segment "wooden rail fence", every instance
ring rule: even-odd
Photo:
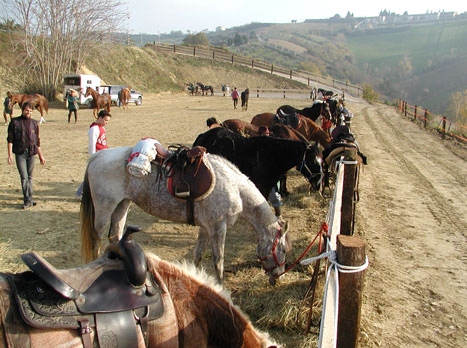
[[[416,105],[410,105],[405,101],[400,99],[398,103],[398,110],[405,118],[410,118],[413,122],[422,124],[425,129],[436,129],[440,132],[443,139],[447,136],[449,136],[463,142],[467,142],[467,137],[464,135],[467,134],[467,126],[454,123],[448,120],[445,116],[441,116],[434,114],[428,110]]]
[[[357,151],[353,147],[345,151],[338,166],[331,205],[328,215],[329,232],[326,253],[329,265],[326,277],[318,347],[323,348],[337,347],[342,348],[352,348],[357,347],[360,328],[361,308],[364,270],[368,264],[365,252],[365,242],[356,237],[352,236],[353,232],[354,212],[355,204],[353,192],[355,185],[357,166]],[[302,264],[309,264],[311,259],[301,261]]]
[[[145,45],[156,50],[191,56],[236,64],[264,71],[291,79],[299,81],[310,87],[321,84],[334,87],[333,88],[358,97],[362,95],[363,91],[362,87],[356,84],[352,84],[347,81],[342,81],[328,77],[304,71],[288,69],[258,60],[234,54],[223,49],[214,47],[210,48],[171,44],[157,43]]]

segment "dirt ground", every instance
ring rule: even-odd
[[[363,153],[368,156],[369,164],[361,171],[360,200],[357,205],[356,235],[366,241],[370,264],[366,274],[361,325],[360,347],[461,347],[467,345],[467,289],[465,278],[467,271],[467,207],[467,179],[466,150],[423,129],[398,115],[392,107],[381,105],[370,105],[359,100],[349,100],[347,105],[354,115],[352,129]],[[19,255],[32,251],[39,253],[59,269],[80,265],[79,216],[79,203],[74,196],[83,176],[87,159],[87,130],[92,120],[92,110],[80,109],[78,123],[67,123],[64,105],[52,105],[41,129],[42,150],[47,162],[43,167],[36,161],[34,183],[36,206],[23,212],[19,176],[15,166],[7,164],[6,144],[0,155],[1,170],[0,191],[0,267],[1,271],[18,272],[25,270]],[[311,101],[303,98],[294,100],[251,98],[249,111],[233,110],[231,98],[219,96],[210,97],[165,94],[161,95],[146,95],[142,106],[130,106],[130,111],[112,107],[112,118],[107,127],[109,146],[134,145],[141,137],[153,136],[165,144],[191,144],[198,134],[206,130],[205,119],[215,115],[220,121],[231,118],[250,120],[257,113],[274,111],[281,104],[290,104],[299,108],[308,106]],[[232,292],[232,297],[260,328],[271,327],[271,335],[290,347],[315,347],[317,340],[317,329],[306,337],[300,327],[273,325],[249,306],[252,295],[262,299],[266,308],[273,297],[281,299],[289,286],[297,288],[297,297],[302,297],[310,278],[310,269],[302,268],[288,274],[275,289],[270,288],[254,257],[255,235],[240,220],[227,235],[224,286]],[[168,260],[191,259],[198,228],[157,219],[132,206],[127,223],[140,225],[145,230],[137,238],[144,248]],[[290,173],[291,197],[284,200],[284,218],[289,221],[294,238],[294,251],[289,257],[290,261],[299,256],[318,231],[326,216],[328,203],[316,194],[306,194],[306,184],[302,176]],[[213,269],[207,255],[202,264],[209,273]],[[1,134],[6,139],[6,127],[2,127]],[[40,118],[36,110],[32,117]]]

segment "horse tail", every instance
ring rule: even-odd
[[[97,235],[97,232],[94,225],[95,215],[95,211],[90,190],[88,175],[86,171],[83,184],[83,192],[81,201],[80,212],[81,240],[81,258],[87,263],[97,258],[100,247],[100,241]]]
[[[45,97],[44,100],[44,108],[46,112],[47,116],[48,114],[48,101]]]

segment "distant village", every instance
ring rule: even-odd
[[[389,12],[385,10],[386,11],[381,11],[380,16],[374,17],[352,18],[358,22],[353,28],[358,29],[371,28],[377,26],[404,24],[413,24],[425,22],[437,22],[460,19],[467,19],[467,13],[449,12],[440,11],[438,12],[431,12],[423,14],[415,14],[411,15],[406,12],[401,15]]]
[[[392,12],[385,10],[380,12],[379,16],[371,17],[354,17],[353,14],[348,13],[345,18],[339,16],[339,15],[326,19],[308,19],[303,22],[306,23],[334,21],[345,22],[356,22],[353,29],[366,29],[388,25],[407,24],[413,24],[425,22],[436,22],[461,19],[467,19],[467,12],[460,13],[451,11],[451,12],[440,11],[436,12],[428,12],[424,14],[415,14],[411,15],[406,12],[403,14],[390,13]],[[227,29],[223,26],[216,27],[216,32],[224,31]],[[297,20],[291,20],[291,23],[298,23]]]

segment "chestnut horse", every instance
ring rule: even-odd
[[[130,88],[131,87],[128,87],[124,88],[118,92],[118,96],[120,104],[123,108],[124,110],[128,108],[130,97],[131,99]]]
[[[97,114],[100,109],[104,109],[110,112],[111,100],[110,94],[106,93],[100,95],[97,91],[90,87],[86,87],[85,97],[91,96],[92,98],[91,106],[93,109],[93,115],[97,120]]]
[[[12,109],[15,104],[17,104],[21,107],[25,102],[29,102],[31,103],[33,108],[36,108],[40,113],[42,118],[44,114],[44,110],[48,115],[48,101],[43,95],[39,94],[34,94],[30,95],[26,94],[12,94],[11,101],[11,107]]]
[[[321,127],[312,120],[301,115],[297,113],[298,119],[298,126],[294,128],[299,132],[309,141],[313,141],[318,142],[324,149],[328,146],[331,141],[331,137],[328,132],[324,131]],[[262,114],[255,115],[251,121],[252,124],[259,127],[261,126],[270,127],[276,124],[282,123],[280,117],[273,113],[262,113]]]
[[[112,258],[105,256],[89,264],[66,270],[56,269],[44,259],[33,253],[23,255],[39,262],[53,277],[45,277],[40,273],[28,271],[20,274],[0,273],[0,347],[59,347],[128,346],[141,348],[184,347],[243,347],[247,348],[266,347],[281,347],[270,339],[268,334],[257,330],[240,308],[233,304],[228,293],[209,276],[186,263],[171,263],[162,260],[155,255],[143,252],[142,263],[147,271],[147,279],[144,284],[133,290],[129,290],[131,281],[124,275],[108,283],[100,281],[106,279],[105,274],[125,272],[125,259]],[[149,312],[153,305],[135,306],[127,303],[142,301],[138,297],[150,298],[161,303],[157,311]],[[106,297],[92,292],[100,282],[103,291],[115,300],[103,305],[94,300],[105,302]],[[34,314],[34,307],[24,304],[34,298],[34,305],[39,306],[38,312],[45,311],[45,315]],[[63,291],[64,286],[78,293],[78,300]],[[94,303],[88,311],[81,312],[84,301]],[[140,295],[132,295],[132,301],[120,296],[129,292]],[[137,311],[146,309],[145,317],[137,316]],[[73,283],[67,282],[62,284],[62,279],[74,279]],[[22,284],[29,281],[37,288]],[[32,270],[45,270],[31,265]],[[126,307],[118,313],[116,307]],[[26,320],[30,320],[32,314],[33,318],[29,326]],[[154,320],[146,319],[153,314]],[[119,317],[127,320],[119,322]],[[97,306],[103,307],[98,311]],[[28,315],[25,309],[30,310]]]

